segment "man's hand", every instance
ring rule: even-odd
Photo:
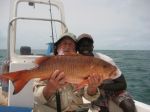
[[[101,84],[101,77],[100,79],[99,75],[93,74],[89,76],[88,79],[89,82],[88,87],[88,91],[87,91],[90,96],[91,94],[91,96],[96,94],[98,86]]]
[[[49,79],[49,80],[46,86],[43,91],[43,93],[46,99],[50,99],[48,98],[56,92],[56,89],[57,91],[60,87],[61,89],[66,83],[66,76],[65,78],[64,72],[60,72],[59,70],[55,70]]]

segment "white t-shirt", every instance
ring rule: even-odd
[[[102,59],[107,62],[117,67],[117,75],[114,77],[112,78],[115,79],[121,76],[121,72],[119,68],[117,66],[113,60],[113,59],[108,56],[101,53],[94,53],[94,57]]]

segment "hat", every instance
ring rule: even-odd
[[[81,41],[83,39],[88,39],[92,42],[94,42],[92,36],[88,34],[84,33],[80,35],[79,36],[77,40],[77,42]]]
[[[63,33],[60,37],[55,43],[55,46],[57,46],[61,40],[65,37],[69,37],[70,38],[76,43],[77,39],[76,41],[76,36],[72,33],[66,32],[68,33]]]

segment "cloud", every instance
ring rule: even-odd
[[[69,0],[64,0],[68,6],[66,9],[66,14],[71,15],[71,18],[68,17],[67,21],[68,25],[74,27],[69,27],[73,30],[72,31],[77,33],[78,34],[82,33],[82,31],[85,32],[92,34],[95,40],[96,40],[95,44],[95,48],[98,49],[131,49],[143,49],[149,49],[150,47],[149,40],[150,42],[150,17],[149,13],[150,7],[150,1],[148,0],[114,0],[113,1],[107,0],[92,0],[94,1],[86,0],[82,0],[82,3],[78,0],[74,1],[76,2],[74,6],[71,6]],[[85,3],[83,7],[81,8],[83,2]],[[67,8],[69,9],[71,10],[67,10]],[[78,28],[77,32],[76,28]]]
[[[149,45],[150,37],[150,17],[149,13],[150,7],[150,0],[73,0],[75,1],[69,0],[63,0],[65,11],[66,24],[68,25],[69,31],[75,33],[76,35],[80,35],[82,33],[87,33],[91,34],[94,38],[95,42],[95,49],[150,49],[150,43]],[[6,28],[6,24],[8,21],[8,14],[9,4],[8,6],[6,0],[1,0],[0,3],[0,20],[1,18],[0,24],[4,27],[0,29],[1,31],[5,28]],[[39,15],[43,17],[46,15],[42,14]],[[8,13],[3,13],[4,10],[8,11],[6,12]]]

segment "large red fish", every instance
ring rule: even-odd
[[[24,70],[8,73],[0,75],[0,78],[6,78],[12,81],[12,82],[14,86],[14,94],[18,93],[26,84],[28,81],[34,78],[37,78],[46,79],[50,78],[51,74],[57,69],[61,71],[63,71],[67,78],[67,82],[69,83],[81,85],[79,84],[87,84],[88,82],[87,80],[88,76],[94,73],[99,75],[102,80],[109,79],[110,79],[116,75],[116,67],[105,61],[101,59],[88,56],[74,55],[72,56],[55,56],[43,57],[36,60],[35,63],[39,65],[39,66],[30,70]]]

